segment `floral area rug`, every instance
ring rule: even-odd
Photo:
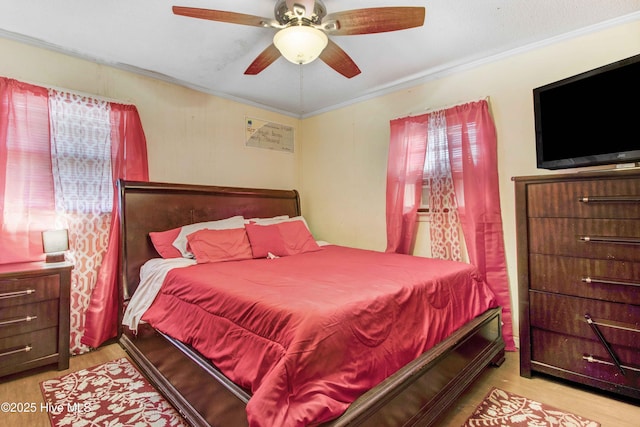
[[[466,422],[463,427],[569,427],[600,427],[599,423],[584,418],[549,406],[512,393],[501,390],[497,388],[493,388],[478,407],[473,414]]]
[[[154,389],[128,359],[122,358],[95,367],[74,372],[55,379],[43,381],[40,385],[52,426],[130,426],[141,427],[188,426],[173,407]]]

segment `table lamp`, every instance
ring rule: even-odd
[[[46,255],[46,263],[62,262],[65,261],[65,256],[64,252],[69,249],[68,230],[66,229],[59,229],[55,230],[42,231],[43,250]]]

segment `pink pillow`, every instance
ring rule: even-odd
[[[154,246],[159,255],[163,258],[178,258],[182,257],[181,252],[172,245],[174,241],[178,236],[181,230],[181,226],[173,229],[160,232],[150,232],[149,235]]]
[[[218,230],[206,229],[202,229],[187,236],[188,245],[190,250],[194,255],[197,263],[201,264],[206,263],[250,259],[253,257],[251,247],[246,233],[244,228],[236,228],[234,229],[224,229]]]
[[[286,222],[269,225],[245,224],[246,231],[248,235],[254,259],[267,257],[269,253],[278,256],[286,256],[319,250],[320,248],[303,222],[299,220]]]

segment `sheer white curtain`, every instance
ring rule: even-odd
[[[424,177],[429,186],[429,206],[430,228],[431,256],[435,258],[462,261],[462,256],[459,229],[460,225],[451,168],[451,164],[447,139],[447,126],[444,111],[438,111],[429,115],[427,127],[428,131],[427,137],[428,141],[425,160]]]
[[[75,264],[72,276],[71,313],[71,331],[70,348],[72,353],[86,352],[90,348],[80,342],[84,332],[85,312],[89,304],[92,290],[97,280],[98,268],[101,264],[108,244],[113,198],[111,163],[111,139],[110,106],[108,102],[50,89],[49,96],[51,158],[54,187],[57,227],[68,229],[72,244],[69,254]]]

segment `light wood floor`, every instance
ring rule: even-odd
[[[600,423],[602,427],[640,427],[640,402],[628,403],[562,383],[535,376],[530,379],[524,378],[519,375],[519,357],[517,352],[506,352],[506,362],[498,368],[488,368],[483,374],[458,401],[442,421],[441,425],[445,427],[461,427],[493,386],[589,419]]]
[[[0,402],[35,404],[37,410],[33,412],[21,413],[0,413],[0,425],[14,427],[47,427],[51,426],[46,410],[42,410],[40,405],[44,403],[39,384],[45,380],[56,378],[65,374],[92,367],[111,360],[127,357],[125,351],[117,344],[113,344],[102,347],[99,350],[71,357],[69,370],[60,371],[54,370],[40,371],[30,376],[16,375],[0,379]]]
[[[602,427],[637,427],[640,423],[640,406],[616,400],[599,394],[591,393],[553,381],[541,378],[526,379],[519,376],[518,354],[509,352],[504,363],[500,368],[489,368],[482,376],[462,397],[439,424],[443,427],[460,427],[492,387],[497,387],[553,406],[574,413],[601,423]],[[125,352],[116,344],[111,344],[93,352],[71,358],[69,371],[48,370],[27,376],[0,378],[0,402],[12,402],[35,403],[38,409],[43,401],[39,386],[40,381],[53,378],[78,370],[91,367],[107,361],[126,356]],[[33,413],[0,413],[0,425],[15,427],[50,427],[48,416],[44,410]]]

